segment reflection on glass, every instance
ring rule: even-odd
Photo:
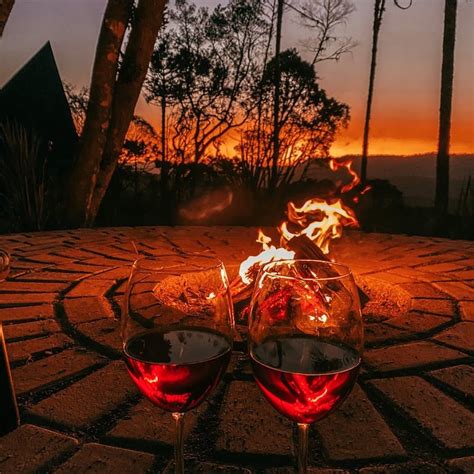
[[[249,322],[249,349],[254,374],[257,384],[268,401],[278,412],[297,423],[299,432],[298,467],[300,473],[306,472],[308,432],[309,425],[329,415],[344,401],[354,386],[359,370],[363,345],[363,327],[357,288],[350,272],[346,267],[325,261],[305,260],[288,260],[267,264],[262,270],[257,280],[252,298]]]
[[[175,472],[183,473],[183,419],[184,413],[198,406],[218,384],[227,367],[231,354],[234,320],[227,276],[221,261],[203,256],[193,256],[182,261],[171,258],[143,258],[134,263],[127,289],[123,311],[122,330],[124,356],[130,376],[142,393],[157,406],[172,413],[176,421]]]

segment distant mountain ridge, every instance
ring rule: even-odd
[[[436,153],[427,153],[425,154],[409,155],[377,155],[369,156],[368,165],[368,174],[369,178],[382,178],[386,179],[392,176],[402,176],[406,175],[411,176],[419,175],[425,177],[436,177]],[[472,154],[461,154],[451,155],[450,177],[459,179],[468,174],[474,175],[474,153]],[[356,170],[360,169],[360,155],[348,155],[340,158],[354,158],[354,167]]]
[[[416,155],[377,155],[369,156],[368,165],[368,179],[384,179],[389,181],[403,192],[405,202],[410,205],[415,206],[429,207],[433,205],[434,197],[436,170],[436,153],[428,153]],[[463,185],[471,175],[474,180],[474,153],[452,155],[450,163],[450,197],[451,205],[456,205]],[[310,177],[321,179],[326,178],[331,179],[331,173],[317,166],[313,166],[309,173]],[[354,158],[353,168],[359,173],[361,155],[347,155],[339,158]]]

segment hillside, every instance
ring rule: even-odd
[[[402,191],[406,204],[427,207],[432,206],[435,188],[436,158],[435,154],[422,154],[424,155],[401,156],[369,156],[368,171],[369,180],[375,178],[388,180]],[[450,200],[452,205],[456,205],[462,185],[471,175],[474,180],[474,154],[472,155],[455,155],[451,158],[450,175]],[[311,177],[330,178],[332,174],[316,165],[310,173]],[[354,161],[354,169],[358,171],[360,167],[360,156],[355,156]]]

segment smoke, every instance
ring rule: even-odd
[[[194,223],[204,223],[221,215],[230,207],[234,199],[234,195],[231,189],[227,186],[226,186],[205,193],[183,206],[179,210],[179,218],[187,222]]]

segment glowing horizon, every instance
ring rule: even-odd
[[[431,154],[436,154],[437,145],[437,141],[423,140],[394,139],[384,138],[371,138],[369,144],[369,156],[373,155],[377,156],[386,155],[401,156],[399,157],[407,156]],[[331,149],[331,156],[338,157],[348,155],[361,155],[362,149],[362,138],[358,141],[347,143],[340,143],[344,141],[343,137],[335,142]],[[450,151],[450,155],[474,155],[473,149],[467,144],[457,143],[451,146]]]
[[[417,0],[408,11],[401,11],[388,1],[381,30],[370,137],[369,154],[405,155],[431,153],[437,149],[439,96],[444,0]],[[94,55],[106,0],[93,0],[86,2],[47,0],[40,2],[17,0],[0,41],[0,88],[47,40],[51,41],[62,79],[79,87],[89,85]],[[332,155],[361,154],[362,136],[370,58],[373,0],[354,1],[356,9],[340,32],[341,36],[351,36],[358,44],[350,54],[343,56],[339,61],[317,65],[319,82],[329,95],[351,107],[351,121],[348,129],[340,131],[332,148]],[[474,154],[474,51],[474,41],[474,2],[459,2],[458,7],[451,143],[451,154]],[[289,18],[284,21],[283,47],[295,47],[310,34]],[[148,104],[141,98],[136,111],[154,125],[158,125],[159,110]],[[194,0],[199,5],[215,5],[219,0]]]

